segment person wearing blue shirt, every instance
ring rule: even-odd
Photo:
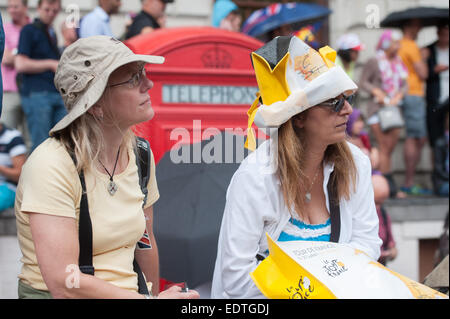
[[[22,29],[19,40],[18,51],[15,61],[15,67],[19,75],[19,90],[21,97],[22,105],[27,121],[30,137],[32,143],[31,150],[33,150],[48,137],[49,130],[67,113],[62,99],[53,82],[54,77],[60,56],[55,32],[51,26],[55,18],[60,11],[61,7],[60,0],[39,0],[37,9],[39,18],[35,19],[33,23],[27,25]]]
[[[90,37],[88,36],[102,35],[113,36],[110,24],[110,15],[118,12],[121,5],[121,0],[99,0],[96,8],[84,17],[82,19],[80,23],[80,27],[79,34],[80,38]]]

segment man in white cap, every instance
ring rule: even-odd
[[[355,80],[354,75],[354,71],[356,62],[359,56],[359,52],[364,49],[364,46],[357,35],[353,33],[349,33],[341,36],[337,41],[337,49],[338,47],[336,62],[337,65],[341,66],[352,79]]]

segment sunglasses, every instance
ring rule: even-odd
[[[355,96],[353,93],[352,95],[346,96],[341,96],[341,97],[329,100],[326,101],[320,104],[320,106],[324,106],[330,108],[335,112],[337,113],[341,111],[345,104],[345,100],[346,101],[351,105]]]

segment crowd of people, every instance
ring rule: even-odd
[[[163,63],[163,57],[135,55],[114,37],[109,18],[120,10],[121,0],[99,0],[97,8],[82,17],[78,29],[61,24],[62,46],[58,46],[54,22],[61,9],[61,0],[38,0],[36,19],[30,20],[27,0],[8,0],[9,22],[4,24],[5,45],[2,63],[3,107],[0,124],[0,211],[16,206],[19,239],[25,261],[19,281],[19,297],[93,297],[92,292],[103,296],[136,298],[135,286],[138,280],[130,260],[136,257],[146,278],[153,282],[145,296],[158,295],[162,298],[199,298],[195,291],[182,292],[179,286],[160,293],[158,284],[157,247],[152,231],[153,203],[159,198],[152,155],[149,191],[143,205],[137,169],[128,162],[136,162],[136,142],[129,128],[154,116],[147,94],[154,84],[143,73],[145,63]],[[244,162],[230,183],[219,242],[219,250],[213,284],[213,297],[254,297],[260,294],[246,274],[259,262],[255,252],[264,259],[268,244],[262,239],[267,231],[279,240],[301,240],[336,239],[328,212],[332,206],[332,195],[345,202],[340,212],[343,223],[339,239],[364,250],[384,264],[397,255],[388,212],[382,205],[388,197],[401,198],[411,195],[435,194],[448,197],[449,151],[449,118],[448,21],[437,25],[438,41],[422,49],[415,43],[421,27],[419,20],[411,20],[399,31],[386,30],[381,35],[372,57],[364,64],[360,79],[356,78],[355,69],[360,51],[366,48],[356,34],[346,34],[338,39],[336,64],[342,67],[340,91],[318,92],[319,101],[301,112],[284,111],[292,115],[275,124],[280,130],[279,173],[262,177],[257,174],[259,167]],[[96,277],[84,273],[79,276],[84,289],[69,290],[64,288],[65,268],[60,265],[77,264],[79,251],[76,219],[81,209],[82,195],[72,182],[79,179],[82,187],[94,188],[89,194],[89,209],[96,212],[95,234],[95,263],[101,265],[114,254],[119,262],[112,271],[96,271]],[[174,0],[142,0],[141,12],[132,16],[121,39],[151,32],[166,25],[165,7]],[[212,26],[235,32],[239,32],[242,19],[237,5],[230,0],[217,0],[213,7]],[[428,141],[432,149],[432,191],[416,184],[415,175],[424,145]],[[392,170],[392,155],[404,128],[406,136],[404,146],[405,179],[401,187],[397,187]],[[370,96],[365,112],[359,105],[351,105],[349,92],[355,93],[357,87]],[[396,111],[403,121],[386,128],[382,110]],[[107,231],[122,223],[128,223],[136,228],[124,229],[119,241]],[[286,26],[273,31],[273,36],[290,36],[294,44],[298,40]],[[135,211],[125,221],[120,213],[124,202]],[[143,249],[131,250],[143,238],[135,238],[137,233],[145,233]],[[272,214],[266,214],[254,204],[274,207]],[[132,112],[122,110],[121,104],[132,104]],[[363,200],[372,192],[375,200],[371,203]],[[358,173],[365,175],[354,187]],[[247,236],[245,240],[235,241],[239,234]],[[269,123],[255,123],[261,126],[274,127]],[[359,220],[353,219],[358,205]],[[266,149],[260,146],[256,152],[263,153]],[[21,173],[27,182],[19,183]],[[249,196],[243,199],[238,195],[244,192]],[[120,191],[125,188],[133,190],[124,194]],[[57,244],[63,241],[69,245],[62,247]],[[96,185],[105,185],[106,193]],[[332,77],[328,85],[336,85]],[[265,112],[263,104],[257,112]],[[336,122],[341,128],[335,133]],[[348,125],[341,127],[345,118]],[[230,272],[237,267],[241,272]],[[281,184],[281,193],[275,190]]]

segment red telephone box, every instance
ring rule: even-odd
[[[181,27],[163,29],[147,34],[134,37],[125,42],[136,54],[147,54],[165,56],[165,63],[161,65],[148,65],[149,78],[155,83],[150,92],[151,99],[155,114],[153,120],[135,126],[135,133],[150,141],[156,162],[179,141],[170,139],[170,133],[177,128],[184,128],[190,132],[190,143],[198,142],[202,132],[193,133],[194,120],[197,126],[201,123],[201,130],[212,127],[222,131],[226,128],[247,128],[247,110],[255,98],[257,85],[249,54],[263,45],[260,41],[246,35],[210,27]]]

